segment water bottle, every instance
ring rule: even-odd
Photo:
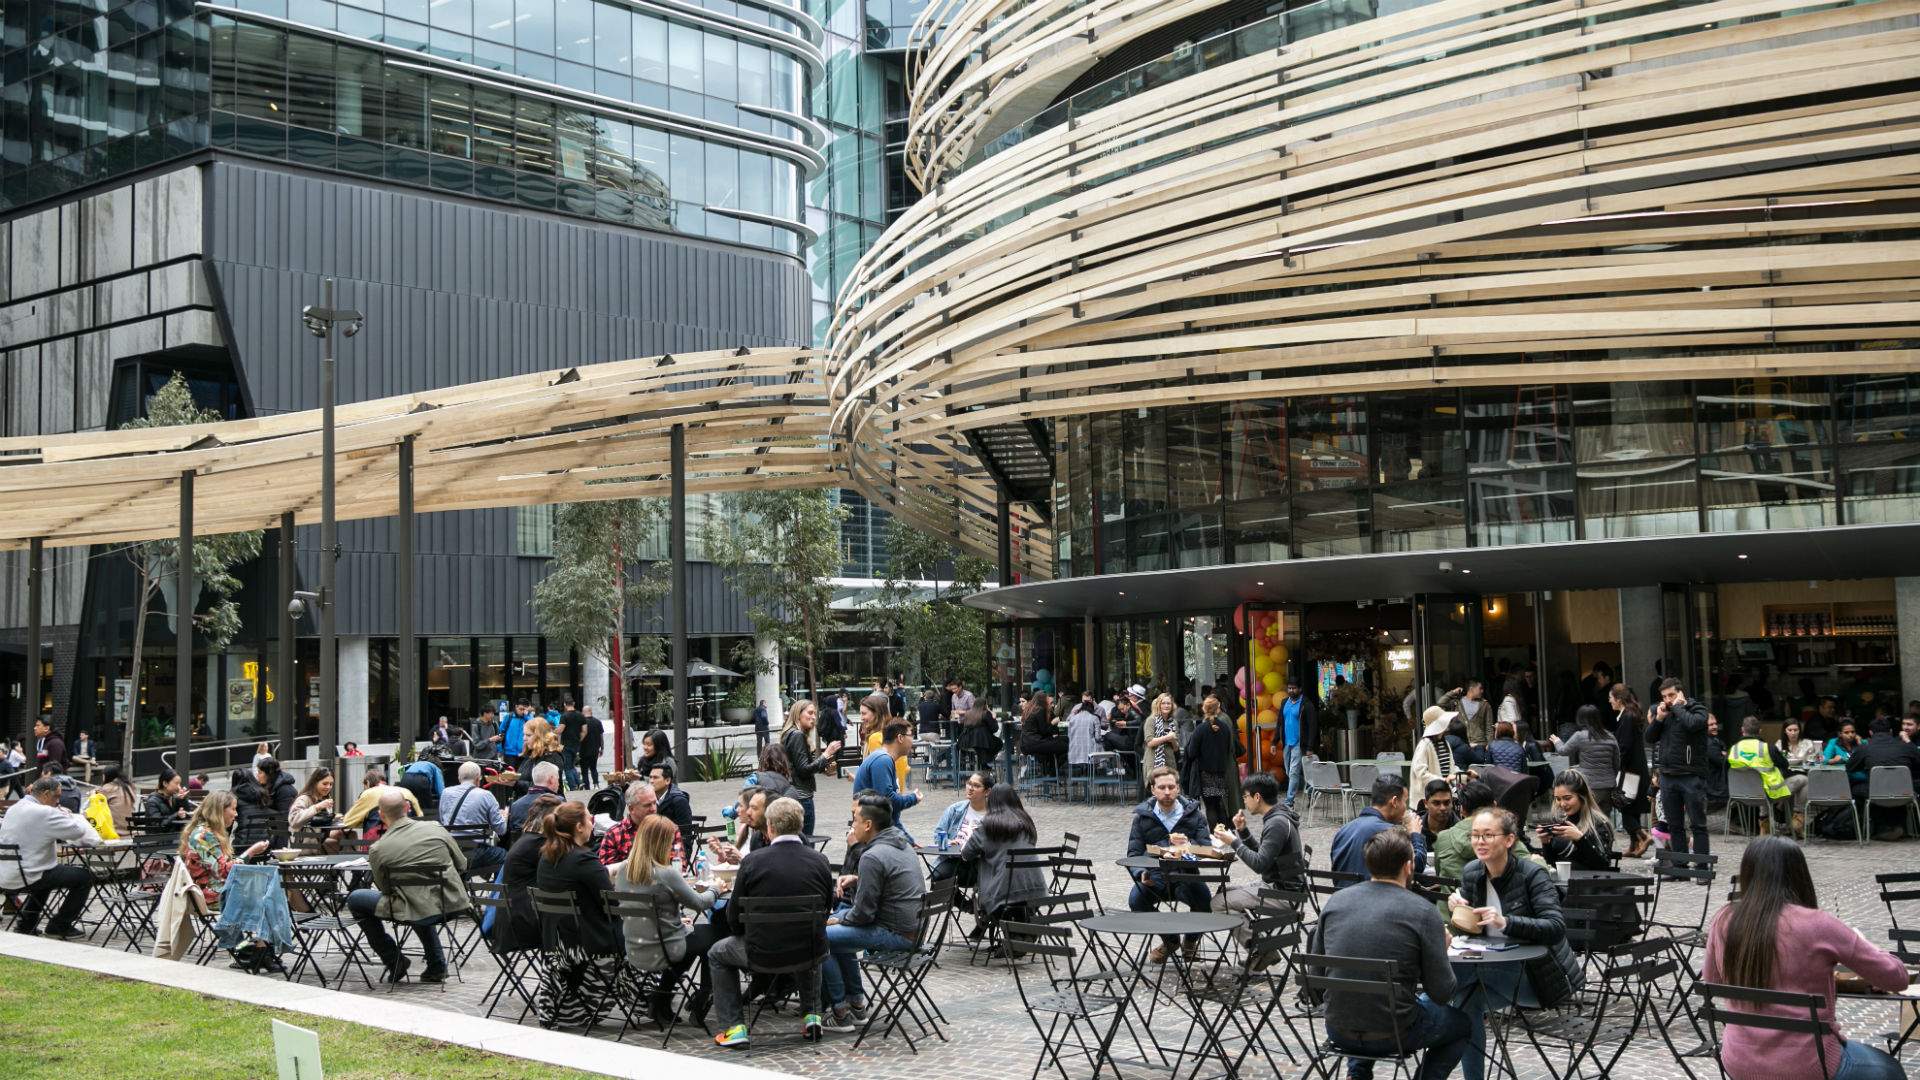
[[[694,862],[694,877],[696,881],[706,881],[710,876],[708,854],[705,846],[701,845],[697,850]]]

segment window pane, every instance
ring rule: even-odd
[[[1823,380],[1804,378],[1761,378],[1697,383],[1698,405],[1704,452],[1766,446],[1789,446],[1828,442],[1829,399]]]
[[[1123,450],[1126,514],[1129,519],[1163,512],[1167,508],[1168,490],[1166,470],[1165,415],[1162,410],[1148,410],[1145,416],[1134,413],[1122,413]]]
[[[1293,530],[1298,551],[1302,558],[1362,554],[1369,549],[1369,498],[1366,491],[1317,490],[1295,495],[1292,501]]]
[[[703,36],[698,29],[677,24],[669,24],[670,84],[673,88],[698,93],[704,92],[703,65]]]
[[[425,75],[389,66],[385,71],[385,108],[383,141],[390,145],[423,150],[427,144],[427,80]]]
[[[767,107],[771,102],[771,50],[767,47],[744,41],[738,43],[739,82],[739,102]]]
[[[1851,524],[1920,521],[1920,443],[1887,441],[1842,448],[1841,455],[1846,506],[1846,523]]]
[[[289,123],[316,130],[332,132],[334,128],[333,103],[334,92],[335,50],[332,42],[296,35],[289,43],[290,85],[287,104]]]
[[[1182,567],[1194,567],[1218,565],[1223,562],[1222,545],[1223,540],[1221,518],[1216,514],[1188,514],[1175,515],[1176,526],[1173,535],[1175,565]]]
[[[775,50],[771,55],[772,67],[772,107],[784,111],[793,112],[800,95],[800,68],[793,59]]]
[[[1458,477],[1464,469],[1464,439],[1457,391],[1440,391],[1370,395],[1369,418],[1377,463],[1375,483]]]
[[[1290,411],[1290,469],[1296,491],[1331,490],[1365,485],[1368,478],[1367,420],[1365,398],[1358,395],[1296,398]],[[1300,516],[1296,509],[1296,524]]]
[[[1822,448],[1807,447],[1787,449],[1769,449],[1704,457],[1700,466],[1706,504],[1708,531],[1729,532],[1756,529],[1813,527],[1829,524],[1836,503],[1830,453]]]
[[[285,122],[287,50],[287,34],[280,30],[243,24],[234,29],[234,60],[233,109],[242,114]]]
[[[590,178],[589,160],[591,148],[596,140],[597,118],[593,114],[562,106],[556,112],[557,160],[559,176],[585,181]]]
[[[612,4],[600,3],[594,5],[595,64],[603,69],[629,75],[632,71],[633,17],[629,9]]]
[[[1233,561],[1237,563],[1279,561],[1289,558],[1290,513],[1287,501],[1283,497],[1229,503],[1226,509],[1226,541],[1231,546]]]
[[[1130,520],[1127,527],[1132,569],[1136,571],[1155,571],[1170,569],[1170,542],[1169,531],[1170,519],[1168,515],[1153,515],[1145,518]]]
[[[1168,475],[1173,507],[1178,508],[1211,508],[1219,504],[1221,492],[1221,409],[1213,404],[1171,408],[1167,410],[1168,438]]]
[[[636,77],[664,85],[669,81],[667,58],[668,54],[667,25],[664,20],[648,14],[635,12],[633,16],[633,43],[634,73]]]
[[[1693,458],[1583,466],[1579,470],[1581,515],[1586,539],[1595,539],[1692,533],[1698,531],[1696,468]]]
[[[721,207],[739,207],[739,152],[734,147],[710,142],[706,149],[706,205]]]
[[[1576,445],[1579,462],[1622,461],[1692,453],[1695,449],[1692,400],[1683,383],[1616,383],[1574,387],[1572,393],[1576,422]]]
[[[677,134],[669,136],[671,188],[674,199],[682,202],[705,203],[705,147],[701,141]]]
[[[474,20],[474,35],[502,44],[513,44],[515,37],[515,8],[513,0],[473,0]]]
[[[513,98],[504,92],[477,88],[472,97],[473,119],[473,159],[479,163],[509,167],[513,165]]]
[[[1465,420],[1470,471],[1498,471],[1571,462],[1571,413],[1564,386],[1538,385],[1464,392]]]
[[[1920,375],[1862,375],[1842,378],[1835,402],[1839,427],[1838,440],[1843,443],[1874,441],[1886,439],[1920,439]]]
[[[1228,500],[1236,500],[1286,495],[1287,489],[1286,401],[1235,402],[1228,407],[1226,445],[1228,454],[1226,496]]]
[[[592,0],[555,0],[555,23],[556,57],[586,65],[594,64],[594,16]]]
[[[475,0],[429,0],[429,21],[431,27],[450,31],[457,34],[469,35],[474,33]]]
[[[1103,521],[1117,521],[1125,518],[1124,482],[1122,444],[1122,419],[1118,413],[1107,413],[1093,417],[1091,445],[1098,496],[1099,519]]]
[[[1374,491],[1372,525],[1376,535],[1375,549],[1379,551],[1403,551],[1430,550],[1465,546],[1464,487],[1458,480],[1446,481],[1417,481],[1383,486]]]
[[[431,86],[432,98],[430,108],[432,149],[435,153],[460,158],[469,158],[472,153],[472,141],[471,88],[468,84],[451,79],[434,79]]]
[[[1568,468],[1551,468],[1498,475],[1476,476],[1468,480],[1476,546],[1496,546],[1564,541],[1573,539],[1573,471]]]
[[[516,0],[514,41],[518,49],[536,53],[550,55],[554,53],[554,0]]]
[[[744,150],[739,153],[740,183],[740,208],[765,215],[773,212],[774,196],[772,189],[774,172],[772,159],[768,155]]]
[[[736,99],[738,92],[737,51],[734,39],[720,34],[708,33],[703,35],[705,91],[709,96],[729,101]]]
[[[515,165],[520,171],[551,175],[554,171],[554,107],[547,103],[518,98],[515,103]]]

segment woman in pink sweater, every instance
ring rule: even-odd
[[[1703,980],[1755,989],[1767,989],[1820,996],[1826,1001],[1820,1015],[1830,1025],[1834,1024],[1834,969],[1842,964],[1882,991],[1898,992],[1910,982],[1904,964],[1834,916],[1820,910],[1804,853],[1796,843],[1781,837],[1764,837],[1747,846],[1740,866],[1741,899],[1718,913],[1710,929]],[[1824,1072],[1807,1034],[1740,1027],[1723,1028],[1722,1065],[1730,1080],[1905,1080],[1906,1073],[1897,1060],[1863,1041],[1845,1039],[1836,1026],[1824,1042]],[[1768,1007],[1765,1013],[1786,1017],[1807,1015],[1781,1007]]]

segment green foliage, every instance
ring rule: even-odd
[[[752,709],[756,704],[754,681],[750,678],[744,678],[734,682],[722,700],[723,707]]]
[[[176,606],[194,608],[190,616],[197,631],[213,651],[223,650],[244,628],[236,598],[243,584],[235,570],[260,554],[264,531],[255,531],[195,537],[191,554],[198,591],[197,597],[176,598]],[[175,579],[180,559],[178,540],[156,540],[127,545],[121,552],[133,567],[136,580],[136,603],[132,666],[137,678],[141,669],[148,618],[163,585]],[[122,429],[143,429],[213,423],[222,419],[216,410],[198,408],[184,377],[177,371],[148,401],[145,415],[125,423]],[[123,740],[122,763],[131,775],[131,757],[135,739]]]
[[[832,577],[841,569],[840,525],[846,511],[834,504],[826,491],[817,489],[755,490],[727,496],[718,519],[709,523],[706,540],[709,558],[727,574],[730,582],[743,599],[756,636],[776,641],[783,650],[805,654],[808,688],[815,686],[816,658],[825,650],[831,626]]]
[[[631,573],[628,564],[666,517],[666,504],[657,498],[561,504],[555,508],[553,526],[553,559],[547,575],[535,586],[530,603],[542,632],[551,639],[607,660],[610,656],[610,641],[622,626],[626,609],[650,607],[671,589],[667,566],[655,563],[642,573]],[[653,670],[665,662],[665,643],[658,636],[644,636],[622,657],[623,663]]]
[[[908,682],[915,683],[958,677],[975,687],[987,683],[987,613],[963,605],[962,599],[980,590],[992,567],[986,559],[958,552],[946,539],[921,532],[896,517],[887,532],[888,576],[878,595],[861,616],[863,627],[898,645],[896,664]],[[951,577],[938,577],[947,562],[951,567]],[[930,596],[924,583],[932,583]]]
[[[698,782],[720,781],[743,775],[749,770],[747,756],[741,752],[722,748],[709,750],[692,758],[692,778]]]

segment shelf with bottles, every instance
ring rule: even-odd
[[[1770,640],[1789,639],[1798,640],[1864,638],[1893,638],[1897,632],[1895,615],[1891,605],[1876,602],[1769,606],[1764,609],[1763,637]]]

